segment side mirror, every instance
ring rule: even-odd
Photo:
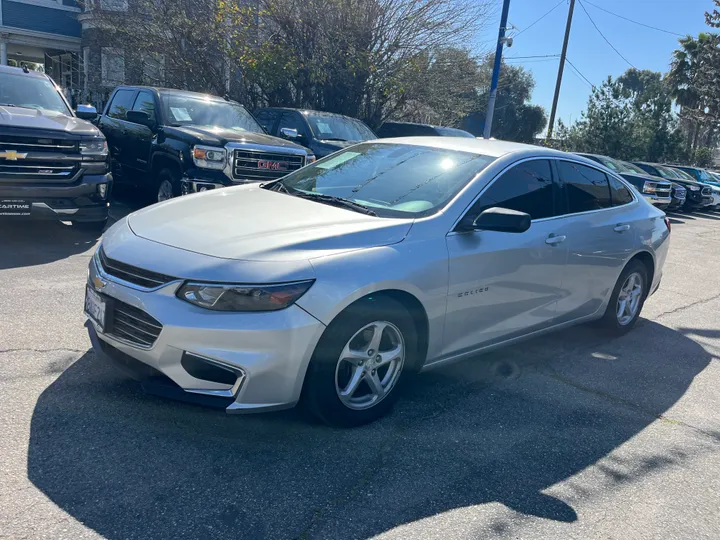
[[[282,137],[288,139],[299,139],[300,137],[299,133],[298,133],[297,129],[284,127],[280,129],[280,132]]]
[[[78,105],[75,112],[77,117],[81,119],[91,121],[96,119],[98,115],[96,108],[94,106],[87,104],[89,105]]]
[[[529,214],[513,210],[497,207],[493,207],[482,212],[473,222],[473,229],[491,231],[513,233],[522,233],[528,230],[531,225],[531,217]]]
[[[130,122],[146,126],[152,130],[155,128],[155,121],[151,119],[149,114],[144,111],[139,111],[131,110],[126,112],[126,120]]]

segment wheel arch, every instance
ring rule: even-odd
[[[646,267],[648,274],[648,283],[646,295],[649,295],[653,285],[655,276],[656,264],[654,256],[648,251],[642,250],[631,257],[623,268],[623,270],[634,261],[639,261]]]
[[[155,174],[166,168],[171,170],[176,176],[178,180],[182,177],[182,167],[180,161],[172,156],[165,154],[157,154],[153,156],[151,164],[151,172]]]

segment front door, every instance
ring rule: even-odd
[[[148,126],[127,122],[127,131],[126,166],[145,172],[147,170],[151,147],[155,135]],[[142,90],[138,92],[131,110],[147,112],[152,121],[157,121],[155,101],[152,93],[146,90]]]
[[[131,153],[127,151],[127,126],[130,125],[126,120],[126,113],[132,108],[137,91],[130,89],[118,89],[114,94],[106,109],[106,113],[100,118],[99,127],[105,136],[107,140],[113,164],[115,174],[120,178],[131,159]]]
[[[626,262],[631,256],[636,246],[634,224],[624,206],[634,201],[629,189],[619,180],[598,169],[572,161],[558,160],[556,164],[566,206],[565,216],[558,221],[558,234],[565,236],[568,253],[568,262],[563,275],[563,287],[569,293],[559,301],[557,308],[560,321],[576,320],[596,313],[611,292]]]
[[[444,355],[457,354],[544,328],[551,325],[556,314],[556,304],[566,294],[562,286],[562,274],[566,261],[567,249],[557,229],[558,190],[553,178],[549,160],[535,159],[519,163],[503,173],[485,190],[461,222],[470,222],[482,211],[491,207],[501,207],[528,213],[533,220],[530,229],[523,233],[506,233],[490,231],[452,232],[446,237],[449,256],[449,294],[444,335]]]

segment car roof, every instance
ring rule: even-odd
[[[574,155],[564,152],[539,146],[521,143],[491,139],[427,136],[419,136],[417,137],[406,137],[379,139],[371,141],[372,144],[406,144],[443,149],[469,152],[494,157],[499,157],[507,154],[522,152],[537,156],[578,158]]]
[[[157,92],[161,94],[172,94],[182,96],[208,98],[212,100],[223,101],[228,101],[221,97],[213,94],[189,91],[162,87],[158,87],[137,85],[121,85],[116,88],[116,90],[120,89],[141,90],[147,90]]]
[[[25,72],[23,68],[17,67],[8,66],[0,65],[0,73],[19,74],[31,77],[38,78],[48,78],[48,76],[44,73],[31,70]]]

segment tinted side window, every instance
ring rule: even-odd
[[[108,112],[108,116],[118,119],[125,120],[127,111],[132,109],[133,99],[135,95],[135,90],[124,89],[122,90],[118,90],[114,96]]]
[[[561,182],[565,185],[565,190],[567,194],[569,213],[576,213],[612,207],[610,195],[610,190],[607,176],[599,170],[580,164],[564,161],[557,161],[558,169]]]
[[[278,136],[280,133],[280,129],[285,128],[296,129],[299,135],[307,136],[307,130],[304,121],[300,118],[298,113],[291,112],[283,113],[281,120],[278,126]]]
[[[615,178],[609,177],[611,195],[612,205],[615,206],[619,206],[627,204],[633,201],[633,197],[629,189],[621,182]]]
[[[280,114],[278,111],[264,110],[260,110],[254,115],[260,125],[269,133],[272,133],[273,128],[276,121]]]
[[[483,211],[492,207],[499,207],[528,213],[533,220],[555,216],[554,191],[550,164],[548,160],[532,160],[517,165],[504,173],[494,181],[475,204],[469,214],[473,219]]]
[[[155,102],[153,96],[150,92],[144,91],[140,91],[137,96],[134,103],[132,110],[136,111],[140,111],[147,112],[151,119],[155,119]]]

